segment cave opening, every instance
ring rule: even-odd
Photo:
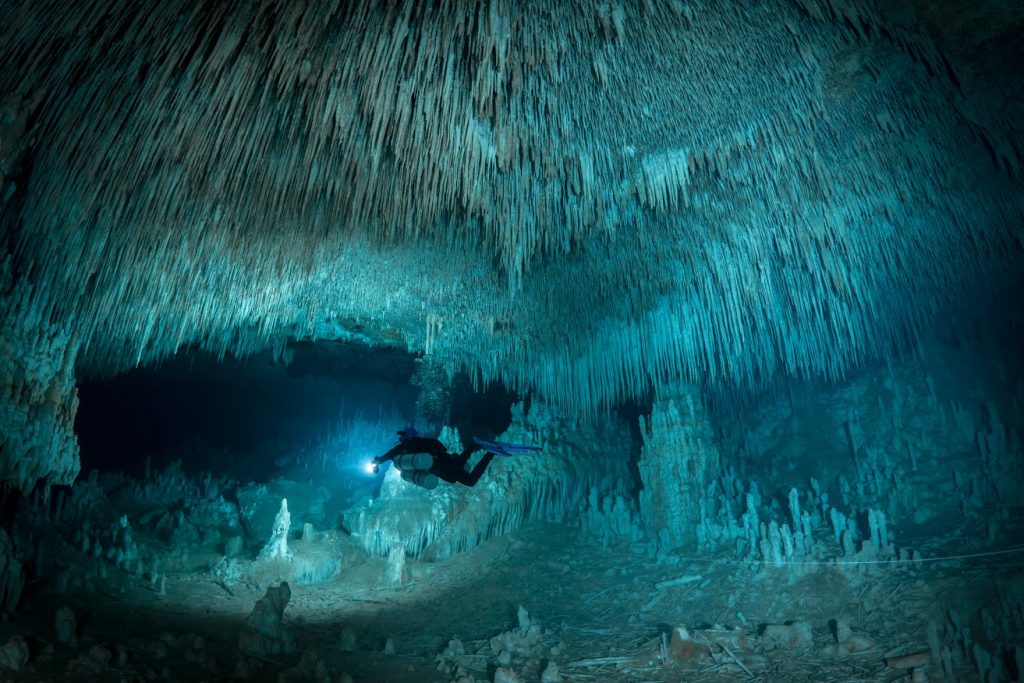
[[[280,355],[267,351],[242,358],[222,357],[197,349],[185,349],[159,365],[140,367],[111,377],[79,379],[79,407],[75,423],[83,473],[93,469],[145,479],[173,465],[191,476],[207,471],[236,480],[262,483],[281,478],[317,482],[364,495],[379,487],[379,481],[363,471],[367,460],[388,450],[395,443],[397,430],[413,425],[432,437],[445,425],[466,434],[492,439],[508,427],[515,395],[495,381],[477,392],[464,372],[450,378],[435,369],[425,373],[424,357],[393,348],[375,348],[356,342],[300,341],[289,344]]]
[[[352,448],[375,448],[393,440],[394,431],[413,418],[415,390],[408,382],[412,372],[413,357],[350,345],[331,345],[331,351],[299,346],[294,352],[294,362],[287,363],[267,352],[240,359],[229,356],[222,359],[200,351],[183,351],[160,365],[135,369],[107,379],[82,381],[79,385],[80,406],[75,425],[80,444],[83,469],[118,470],[140,477],[179,461],[187,473],[210,469],[239,478],[263,481],[298,468],[310,469],[314,455],[321,458],[317,472],[343,472],[352,458],[337,442],[338,432],[364,431],[366,443]]]

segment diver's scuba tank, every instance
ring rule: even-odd
[[[435,489],[439,482],[438,477],[428,470],[434,465],[434,457],[427,453],[411,453],[398,456],[393,461],[396,467],[400,471],[402,479],[413,484],[429,490]]]
[[[432,490],[438,486],[439,480],[437,476],[429,471],[419,470],[402,470],[401,475],[402,479],[415,485],[419,486],[428,490]]]
[[[408,471],[428,471],[433,465],[433,456],[427,453],[407,453],[394,458],[393,462],[397,469],[403,472]]]

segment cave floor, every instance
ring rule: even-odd
[[[522,681],[540,680],[540,669],[553,660],[563,681],[908,681],[906,670],[886,667],[884,658],[927,650],[926,625],[930,619],[941,627],[948,605],[991,604],[998,583],[1020,579],[1015,565],[938,563],[875,566],[872,575],[824,566],[767,568],[755,573],[727,551],[665,563],[635,553],[628,545],[601,547],[575,528],[536,522],[449,559],[430,563],[408,562],[412,582],[396,588],[379,587],[385,560],[371,559],[347,570],[339,579],[316,587],[294,586],[284,617],[296,636],[296,654],[245,659],[239,669],[238,634],[264,587],[239,584],[230,589],[213,581],[208,572],[168,574],[165,594],[114,569],[85,588],[64,592],[29,586],[18,620],[0,625],[0,642],[21,634],[34,650],[30,662],[18,672],[5,672],[7,680],[314,680],[397,681],[454,681],[450,668],[439,672],[437,657],[454,637],[464,643],[463,672],[479,680],[493,680],[495,659],[488,640],[518,628],[517,613],[521,605],[542,628],[542,638],[514,656],[511,665]],[[805,622],[812,628],[811,638],[772,650],[760,634],[766,624]],[[79,643],[71,646],[55,644],[54,613],[66,603],[79,615]],[[829,620],[848,623],[854,636],[843,647],[836,646]],[[688,629],[690,639],[673,642],[667,636],[677,625]]]

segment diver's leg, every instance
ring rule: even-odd
[[[453,455],[454,460],[458,463],[460,467],[464,467],[472,455],[474,453],[480,449],[474,445],[463,450],[463,452],[457,455]]]
[[[459,483],[472,487],[478,482],[489,465],[495,454],[487,452],[471,471],[467,473],[463,468],[458,479]]]

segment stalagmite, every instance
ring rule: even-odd
[[[699,496],[718,473],[719,455],[712,439],[710,426],[699,391],[693,386],[678,385],[661,387],[656,396],[649,432],[645,437],[644,452],[638,465],[644,486],[640,493],[640,516],[646,531],[658,540],[664,553],[695,539],[700,518]]]
[[[257,601],[239,637],[239,650],[259,656],[268,656],[293,653],[295,649],[295,637],[291,630],[283,621],[283,612],[291,597],[291,589],[285,581],[279,585],[268,588],[264,597]]]
[[[291,554],[288,548],[288,535],[290,530],[291,518],[288,508],[287,499],[282,498],[280,509],[275,518],[270,539],[260,552],[260,560],[285,559],[291,559]]]
[[[400,545],[395,545],[389,552],[387,558],[387,562],[384,573],[384,584],[391,587],[403,585],[409,581],[408,570],[406,566],[405,548]]]
[[[62,606],[57,612],[55,618],[55,630],[57,641],[63,644],[73,646],[77,644],[77,620],[74,612],[69,606]]]

